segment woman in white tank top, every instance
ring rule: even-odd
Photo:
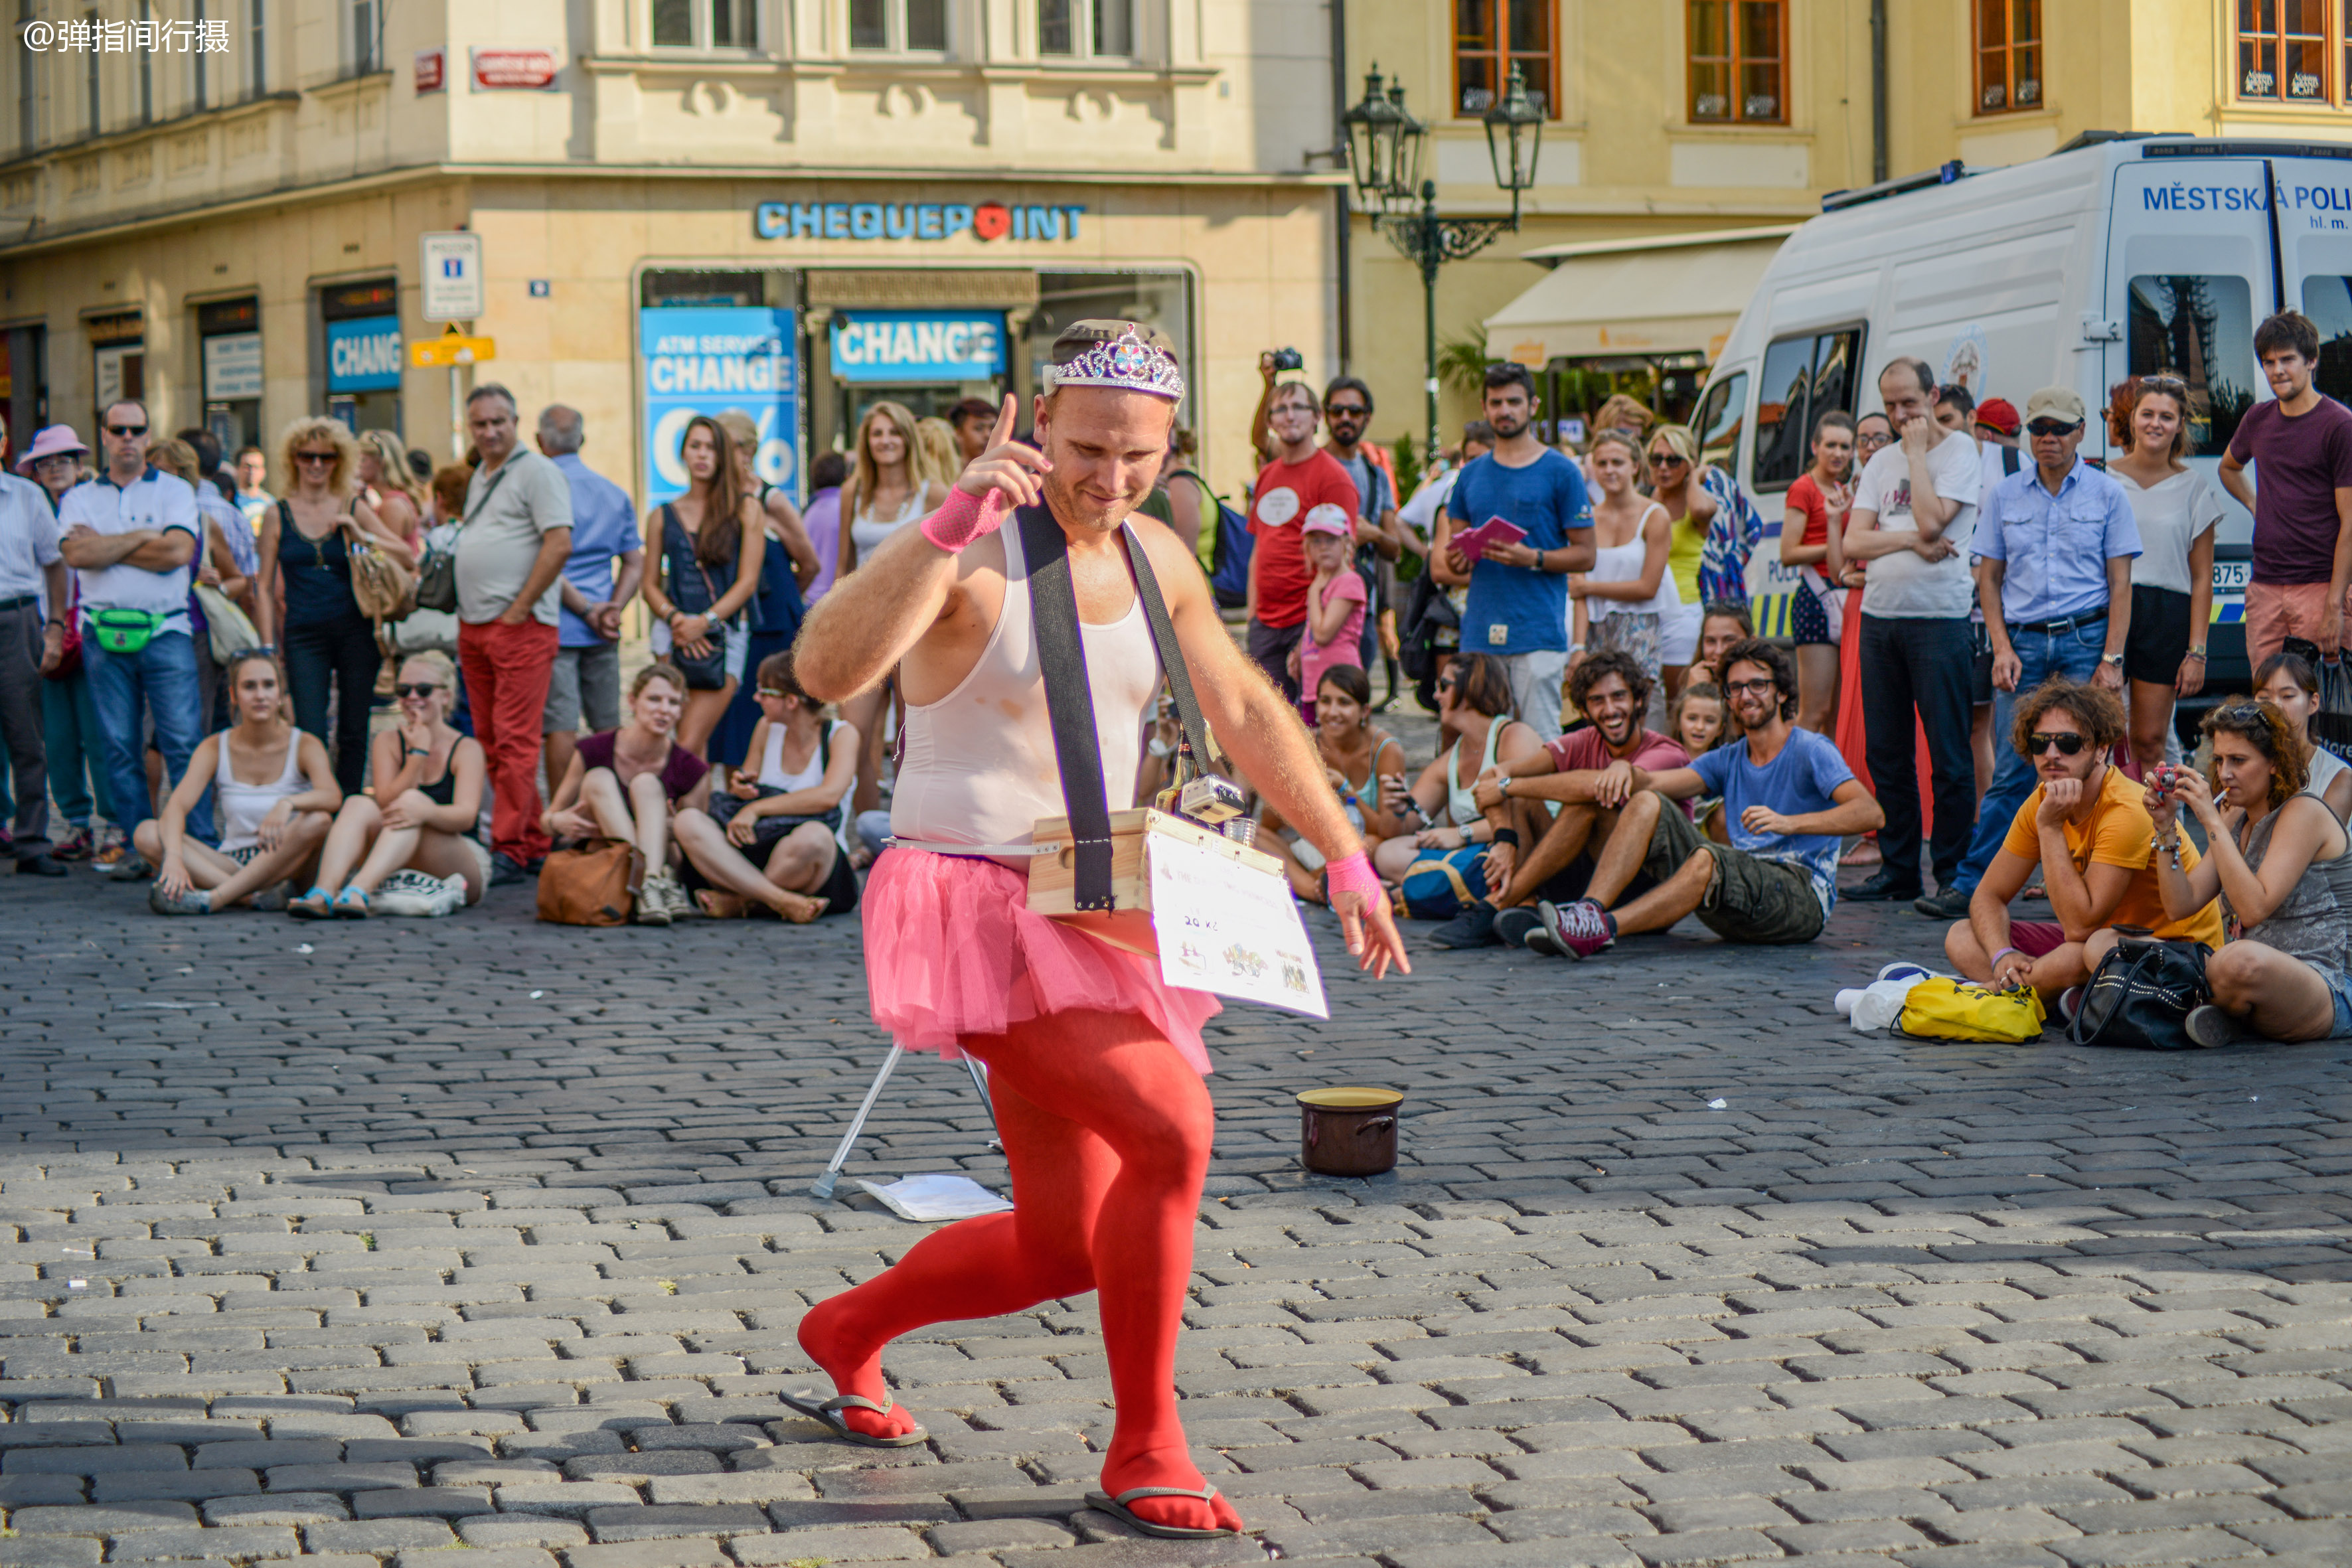
[[[824,720],[822,706],[804,692],[793,670],[793,655],[790,650],[767,657],[756,671],[755,697],[762,714],[751,737],[746,756],[727,793],[713,793],[709,809],[688,807],[677,815],[673,832],[688,862],[688,882],[706,913],[722,916],[744,913],[749,904],[762,905],[793,924],[851,910],[857,903],[858,886],[842,831],[842,802],[852,785],[859,751],[857,730],[844,721]]]
[[[903,405],[887,400],[872,405],[860,423],[850,477],[842,492],[837,579],[847,577],[890,536],[944,505],[952,476],[931,472],[918,438],[915,416]],[[884,732],[883,711],[893,697],[894,679],[843,701],[840,711],[862,739],[853,811],[861,813],[879,807]]]
[[[1668,567],[1672,524],[1664,508],[1639,492],[1644,476],[1639,445],[1626,433],[1610,430],[1596,437],[1589,458],[1601,498],[1592,508],[1597,557],[1590,573],[1570,576],[1571,668],[1581,649],[1618,648],[1634,658],[1651,678],[1654,712],[1644,722],[1660,729],[1664,719],[1661,647],[1665,617],[1680,611],[1681,591]]]
[[[255,907],[285,908],[289,879],[309,877],[343,797],[322,742],[290,724],[280,670],[272,656],[250,649],[233,658],[225,670],[236,721],[229,729],[202,741],[159,816],[139,825],[134,837],[139,853],[158,868],[149,898],[157,913],[205,915],[268,890]],[[208,787],[214,790],[222,845],[218,850],[186,836],[186,821]]]

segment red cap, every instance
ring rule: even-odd
[[[1973,415],[1974,423],[1986,427],[2003,437],[2015,437],[2020,431],[2021,421],[2014,406],[2004,399],[1991,398],[1978,405]]]

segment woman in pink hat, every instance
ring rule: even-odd
[[[51,852],[59,860],[118,859],[126,848],[114,815],[102,759],[100,731],[77,641],[42,685],[43,717],[50,792],[65,827]],[[14,467],[38,485],[54,510],[66,492],[85,479],[88,448],[69,426],[59,424],[42,428]],[[71,604],[55,608],[70,627],[79,620]],[[69,591],[79,595],[79,578],[68,573]]]

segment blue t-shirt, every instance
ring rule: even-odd
[[[1706,795],[1721,796],[1731,846],[1758,858],[1796,865],[1807,872],[1825,920],[1834,906],[1840,838],[1833,835],[1755,834],[1740,819],[1748,806],[1762,805],[1780,815],[1792,816],[1827,811],[1834,805],[1833,791],[1854,776],[1833,742],[1811,730],[1795,729],[1771,763],[1759,769],[1752,763],[1747,742],[1738,739],[1694,759],[1688,766],[1701,777]]]
[[[1589,496],[1578,465],[1548,448],[1534,462],[1520,468],[1507,467],[1488,454],[1465,467],[1448,499],[1447,510],[1459,531],[1498,516],[1526,531],[1525,545],[1537,550],[1557,550],[1570,543],[1570,531],[1590,531],[1592,522]],[[1506,656],[1541,650],[1565,651],[1569,645],[1566,574],[1507,565],[1483,558],[1474,563],[1459,633],[1461,650]]]
[[[562,574],[592,605],[610,601],[615,585],[614,557],[643,547],[630,499],[619,486],[589,469],[577,453],[565,453],[552,459],[569,482],[572,510],[572,545]],[[606,641],[567,607],[559,609],[560,647],[602,647]]]

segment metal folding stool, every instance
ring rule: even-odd
[[[821,1199],[833,1199],[838,1177],[883,1089],[904,1054],[904,1047],[894,1043],[824,1172],[811,1184],[810,1194]],[[961,1059],[994,1129],[996,1125],[983,1067],[977,1059],[966,1054]],[[1002,1148],[1001,1129],[998,1137],[992,1141],[992,1147]]]

